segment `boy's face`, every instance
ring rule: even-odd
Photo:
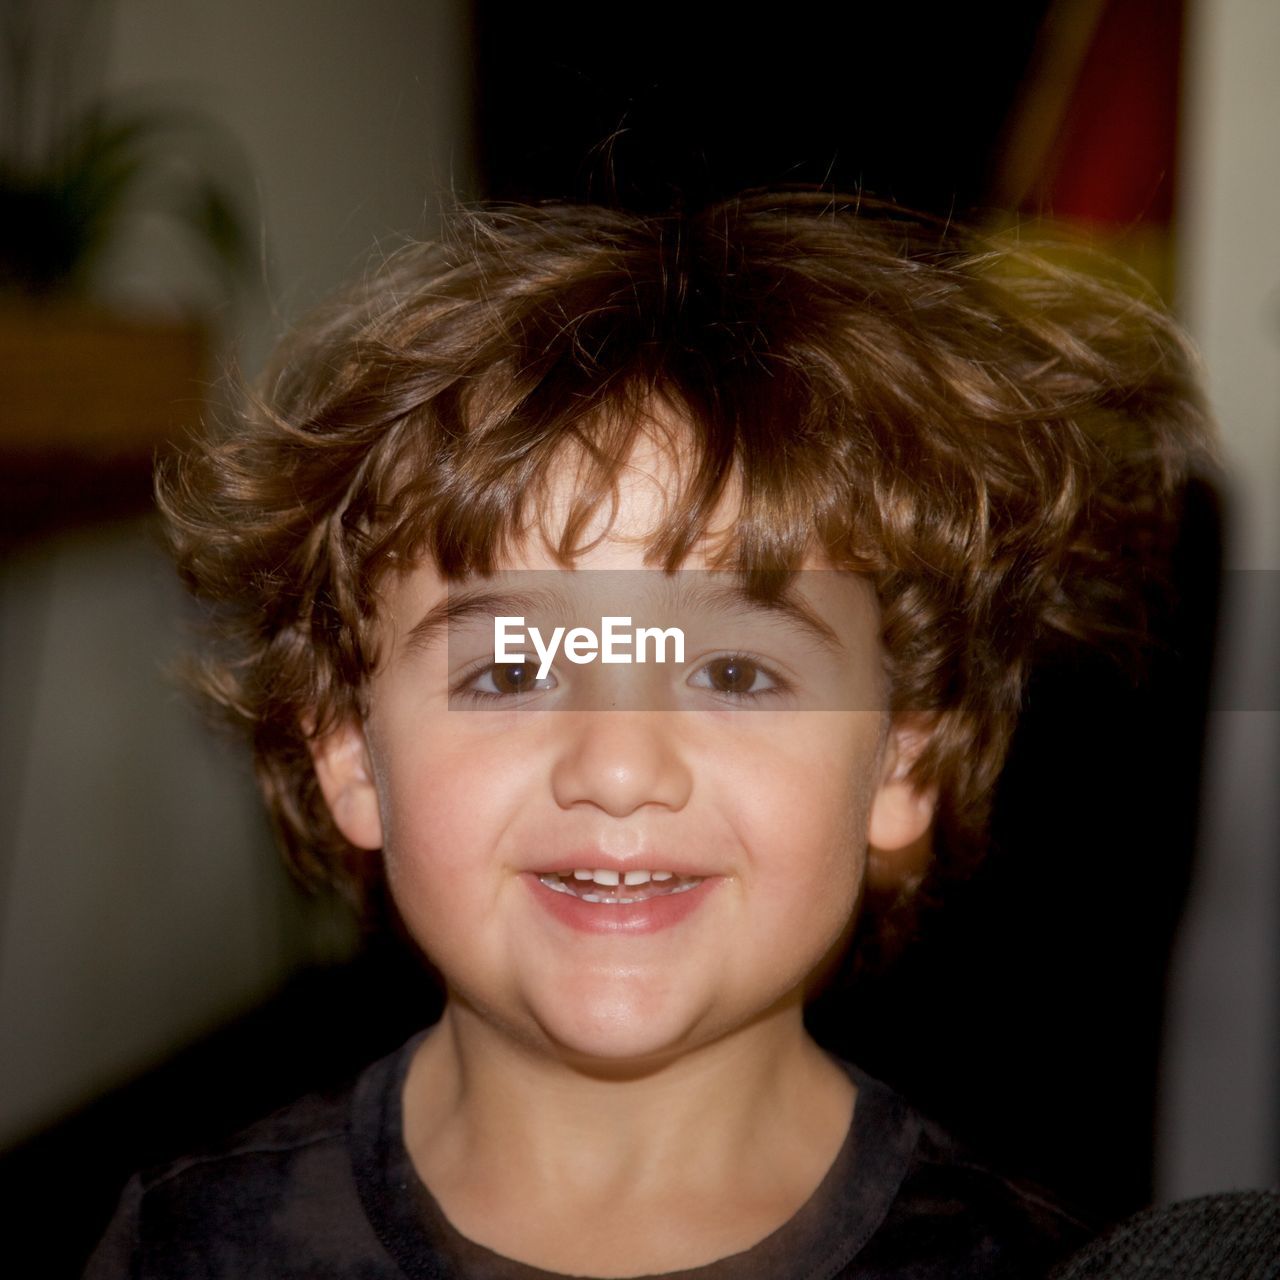
[[[387,582],[379,666],[369,685],[366,720],[343,727],[315,747],[318,776],[339,827],[356,846],[384,850],[390,887],[408,928],[444,976],[450,993],[492,1027],[528,1046],[581,1060],[654,1062],[725,1035],[780,1005],[799,1003],[806,981],[844,935],[860,900],[870,842],[885,854],[919,841],[931,818],[931,803],[907,786],[909,739],[888,725],[876,602],[867,580],[844,572],[800,573],[783,612],[706,590],[714,533],[667,586],[645,563],[643,545],[671,481],[669,458],[657,449],[638,451],[623,479],[615,519],[587,532],[606,535],[569,570],[560,570],[534,537],[496,577],[450,586],[427,564]],[[553,624],[599,629],[604,614],[633,614],[637,628],[660,596],[687,627],[684,660],[642,665],[573,664],[561,651],[545,678],[493,664],[493,616],[514,611],[549,636]],[[526,602],[473,602],[480,588],[516,592]],[[464,591],[474,608],[434,626]],[[618,602],[618,583],[638,584],[629,604]],[[732,528],[732,502],[719,525]]]

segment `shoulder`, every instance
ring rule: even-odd
[[[345,1158],[348,1127],[349,1091],[327,1096],[310,1094],[223,1141],[138,1175],[143,1207],[199,1199],[203,1210],[258,1208],[299,1188],[314,1170],[340,1165]]]
[[[922,1119],[919,1140],[900,1206],[904,1218],[929,1221],[940,1240],[945,1239],[957,1250],[956,1257],[972,1257],[974,1276],[1035,1275],[1080,1246],[1094,1234],[1089,1225],[1057,1201],[1047,1190],[1001,1173],[927,1119]]]
[[[84,1280],[182,1276],[191,1278],[378,1275],[364,1264],[382,1252],[364,1214],[351,1162],[352,1094],[384,1064],[368,1068],[359,1084],[328,1094],[311,1094],[219,1143],[135,1175],[125,1189],[113,1221],[90,1262]]]
[[[1033,1280],[1090,1239],[1094,1230],[1043,1189],[1000,1172],[911,1107],[886,1086],[859,1073],[860,1099],[871,1093],[886,1131],[883,1139],[900,1153],[891,1168],[895,1186],[884,1188],[885,1210],[880,1225],[857,1256],[858,1267],[847,1274],[873,1276],[906,1274],[929,1277]]]

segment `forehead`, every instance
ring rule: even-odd
[[[692,442],[695,429],[670,411],[658,410],[632,437],[626,457],[610,468],[610,492],[592,505],[583,520],[583,494],[589,489],[588,472],[600,463],[581,444],[571,443],[558,450],[517,527],[500,531],[490,566],[481,574],[440,573],[426,555],[413,558],[387,586],[412,579],[419,584],[413,593],[420,597],[425,589],[442,595],[479,578],[523,573],[554,572],[657,570],[663,562],[655,547],[660,535],[689,517],[683,506],[698,462]],[[676,572],[731,574],[741,538],[742,482],[735,468],[725,472],[714,502],[701,517]],[[834,570],[832,562],[818,550],[815,538],[794,566],[797,570]],[[848,574],[869,589],[869,582],[861,575]]]
[[[666,413],[658,413],[634,436],[626,457],[612,471],[611,494],[595,505],[572,539],[574,569],[616,569],[649,567],[655,559],[650,551],[658,531],[666,528],[689,481],[694,462],[691,438],[694,428]],[[550,569],[564,566],[558,551],[565,543],[566,526],[581,501],[584,479],[592,462],[583,448],[575,446],[562,449],[552,464],[522,533],[515,539],[499,567],[509,569]],[[721,557],[732,554],[734,533],[741,504],[741,483],[735,470],[725,475],[721,491],[681,567],[699,570],[713,568]]]
[[[697,427],[672,409],[651,405],[636,417],[625,456],[608,467],[609,492],[584,512],[584,493],[592,492],[592,469],[600,466],[600,456],[578,441],[567,442],[554,456],[517,526],[500,536],[491,560],[482,572],[445,574],[425,555],[382,582],[378,629],[394,650],[452,627],[456,618],[549,608],[569,623],[579,614],[616,612],[631,601],[639,607],[690,608],[741,616],[753,608],[808,618],[844,638],[858,637],[859,649],[878,634],[879,607],[868,577],[835,567],[812,540],[785,579],[785,591],[774,600],[763,598],[780,590],[767,575],[749,583],[736,572],[736,555],[743,540],[742,483],[735,468],[725,471],[710,509],[700,515],[685,555],[673,569],[655,550],[660,535],[688,518],[687,498],[699,463]]]
[[[724,566],[727,551],[731,560],[739,513],[740,484],[731,476],[684,561],[673,571],[656,566],[651,551],[654,531],[665,523],[682,482],[687,458],[668,442],[646,434],[617,472],[612,501],[599,504],[575,537],[573,563],[566,565],[559,551],[565,522],[580,493],[576,460],[567,458],[556,465],[534,519],[485,574],[446,577],[425,559],[398,575],[383,594],[385,634],[394,652],[406,647],[420,651],[462,628],[491,632],[495,618],[506,615],[536,616],[570,626],[607,615],[643,616],[649,624],[673,624],[696,616],[744,619],[754,611],[832,653],[861,654],[878,647],[879,609],[872,583],[865,575],[837,568],[813,547],[785,579],[754,581]]]

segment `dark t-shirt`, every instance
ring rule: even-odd
[[[402,1088],[419,1036],[374,1065],[342,1096],[305,1098],[220,1146],[132,1179],[86,1273],[86,1280],[226,1278],[384,1280],[555,1280],[552,1273],[515,1262],[463,1237],[452,1227],[414,1169],[403,1140]],[[846,1062],[841,1064],[859,1089],[852,1124],[835,1161],[814,1194],[791,1219],[750,1249],[695,1269],[666,1274],[685,1280],[752,1280],[756,1277],[832,1280],[1036,1277],[1087,1239],[1086,1228],[1040,1194],[997,1175],[972,1159],[889,1089]]]

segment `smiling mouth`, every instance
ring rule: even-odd
[[[703,882],[705,877],[680,875],[670,872],[627,872],[624,877],[615,871],[579,870],[538,873],[539,881],[553,891],[568,894],[586,902],[608,905],[622,905],[646,901],[651,898],[687,892]]]

